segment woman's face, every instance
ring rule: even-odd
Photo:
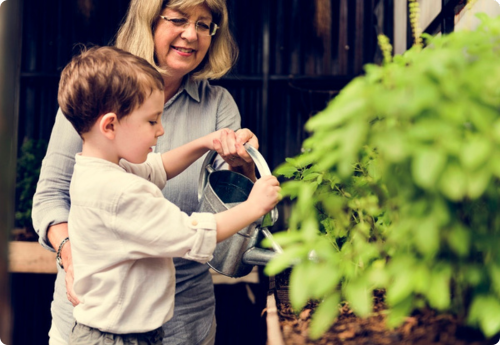
[[[159,66],[167,69],[172,77],[181,78],[188,73],[194,70],[201,62],[204,58],[209,48],[212,37],[197,34],[195,24],[198,20],[209,24],[212,20],[211,12],[205,4],[197,5],[182,12],[167,8],[162,11],[161,15],[171,19],[178,19],[183,18],[187,19],[190,23],[188,27],[177,27],[171,22],[160,18],[154,30],[154,35],[155,55]]]

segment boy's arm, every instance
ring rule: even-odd
[[[223,129],[192,141],[186,144],[162,154],[163,165],[168,178],[171,179],[179,174],[208,151],[214,149],[214,141],[220,143],[220,138],[223,131],[232,131],[228,129]]]

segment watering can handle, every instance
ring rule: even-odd
[[[200,174],[198,186],[198,200],[201,200],[205,186],[207,183],[209,172],[213,171],[212,164],[218,152],[214,151],[210,151],[207,155],[204,161],[202,166],[202,170]],[[258,171],[261,176],[271,175],[271,171],[267,163],[264,158],[257,149],[256,149],[247,142],[243,145],[247,152],[253,160],[256,166]],[[273,224],[277,221],[278,217],[278,212],[275,206],[270,213],[271,219]],[[273,225],[271,224],[262,225],[267,226]]]
[[[247,142],[243,145],[247,152],[254,162],[261,176],[264,176],[271,175],[271,172],[269,167],[263,157],[258,150],[254,148],[251,144]]]
[[[254,148],[251,144],[247,142],[243,145],[247,152],[253,160],[261,176],[273,175],[272,174],[269,167],[267,163],[259,151]],[[277,221],[278,217],[278,211],[276,207],[271,210],[270,214],[266,214],[263,221],[262,226],[266,227],[271,226]],[[270,220],[269,218],[270,215]]]

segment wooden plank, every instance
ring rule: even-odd
[[[256,265],[251,272],[246,276],[238,278],[232,278],[221,274],[217,272],[210,268],[210,272],[212,276],[212,279],[214,284],[234,284],[243,282],[247,283],[251,283],[255,284],[259,283],[259,279],[257,267]]]
[[[363,72],[363,61],[364,53],[363,49],[364,37],[368,30],[365,29],[364,24],[364,0],[356,0],[355,27],[354,60],[354,74],[359,74]]]
[[[267,345],[285,345],[280,326],[278,317],[275,297],[273,292],[268,294],[267,301],[267,306],[266,310],[267,314],[266,318],[267,326],[267,337],[268,335]]]
[[[9,272],[14,273],[57,273],[56,261],[55,260],[56,254],[45,249],[37,242],[13,241],[9,243]],[[246,277],[236,278],[227,277],[216,272],[211,269],[210,270],[214,284],[234,284],[242,282],[251,283],[259,283],[257,267],[255,267]]]
[[[350,48],[348,45],[348,4],[347,0],[341,0],[340,5],[339,31],[338,52],[339,75],[346,75],[348,72],[348,51]]]
[[[56,260],[55,261],[56,254],[45,249],[37,242],[31,242],[13,241],[9,243],[9,272],[14,273],[41,273],[52,274],[57,273]]]

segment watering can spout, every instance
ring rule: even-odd
[[[242,261],[247,264],[252,265],[256,265],[265,266],[271,259],[275,257],[275,255],[284,252],[279,244],[275,242],[271,233],[267,228],[262,228],[261,231],[271,242],[274,251],[269,250],[261,248],[253,247],[249,249],[243,254]]]
[[[245,264],[252,265],[256,265],[265,266],[277,253],[273,251],[256,247],[252,247],[243,254],[242,260]]]

